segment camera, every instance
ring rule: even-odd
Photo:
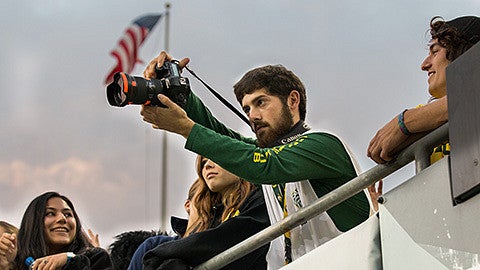
[[[191,91],[188,78],[180,77],[180,69],[177,61],[164,62],[162,67],[156,69],[157,79],[148,80],[144,78],[127,74],[123,72],[118,72],[114,74],[112,83],[108,85],[106,91],[109,104],[113,106],[122,107],[131,104],[136,104],[151,105],[165,107],[157,98],[157,94],[164,94],[177,104],[183,108],[186,106],[188,96]]]

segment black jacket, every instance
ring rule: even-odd
[[[63,270],[98,270],[113,269],[111,260],[109,255],[107,251],[101,248],[93,248],[86,250],[83,254],[78,254],[69,261],[63,268]]]
[[[261,188],[256,188],[247,198],[239,209],[240,215],[227,220],[216,227],[177,240],[164,243],[146,253],[143,260],[145,270],[172,269],[189,269],[202,263],[269,226],[270,222]],[[267,269],[266,254],[268,251],[269,243],[260,248],[222,268],[225,269]]]

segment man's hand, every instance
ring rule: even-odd
[[[368,187],[368,191],[372,202],[373,210],[375,212],[377,212],[379,207],[378,206],[378,199],[383,193],[383,180],[380,180],[376,183],[375,183]],[[378,188],[376,185],[378,182]]]
[[[179,106],[172,101],[166,96],[162,94],[158,94],[158,98],[162,104],[164,104],[167,108],[160,107],[156,106],[148,106],[142,105],[141,115],[143,116],[143,120],[151,124],[153,128],[160,129],[172,132],[181,135],[185,138],[188,138],[190,132],[194,125],[194,121],[189,118],[184,110]]]
[[[398,126],[398,121],[396,116],[388,123],[384,127],[379,130],[370,142],[368,148],[367,152],[367,156],[374,160],[375,162],[380,163],[385,163],[393,159],[394,150],[399,148],[408,138],[408,136],[404,135],[401,131]]]
[[[169,61],[173,60],[173,57],[163,50],[157,57],[150,61],[150,62],[147,66],[143,72],[143,76],[147,79],[157,78],[156,77],[156,68],[161,68],[165,61]],[[180,61],[179,62],[179,68],[183,68],[189,63],[190,59],[189,58],[185,58]]]

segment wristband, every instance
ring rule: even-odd
[[[68,252],[66,253],[67,257],[67,263],[71,261],[71,259],[75,257],[76,255],[72,252]]]
[[[411,135],[411,133],[407,128],[404,122],[404,115],[407,110],[406,108],[403,112],[398,115],[398,125],[401,131],[404,135]]]

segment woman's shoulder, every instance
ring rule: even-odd
[[[249,208],[253,206],[265,204],[264,195],[263,196],[263,191],[260,185],[255,185],[253,189],[252,189],[240,208],[240,212],[242,208]]]

